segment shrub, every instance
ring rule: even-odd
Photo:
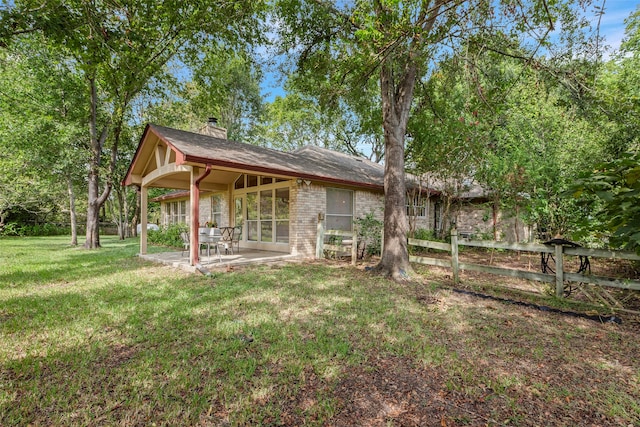
[[[423,228],[419,228],[414,230],[412,235],[408,236],[418,240],[444,242],[444,239],[437,238],[436,233],[434,230],[427,229]],[[416,255],[418,254],[431,252],[432,250],[424,247],[409,245],[408,250],[411,255]]]
[[[424,229],[425,228],[421,228],[414,230],[413,235],[412,237],[419,240],[437,241],[441,241],[436,236],[434,230]]]
[[[187,224],[171,224],[173,225],[166,226],[159,230],[148,230],[148,241],[155,244],[160,245],[174,247],[183,247],[183,242],[180,233],[189,231]]]
[[[0,235],[11,236],[47,236],[68,235],[71,233],[69,227],[49,223],[28,225],[12,222],[7,224],[0,231]]]
[[[361,243],[360,254],[361,259],[366,255],[379,255],[381,252],[381,246],[383,222],[375,218],[373,211],[361,218],[357,218],[354,222],[358,231],[358,239]]]

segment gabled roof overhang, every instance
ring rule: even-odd
[[[341,172],[334,167],[335,176],[314,169],[319,169],[312,159],[298,155],[216,138],[149,124],[145,129],[123,182],[124,185],[133,185],[182,189],[188,189],[189,180],[188,175],[192,167],[205,167],[209,165],[215,170],[211,178],[207,177],[203,190],[215,190],[214,185],[228,185],[243,172],[292,179],[299,178],[383,192],[382,171],[379,177],[372,179],[369,175],[364,179],[355,179],[344,176],[336,176]],[[382,170],[381,165],[375,165]]]

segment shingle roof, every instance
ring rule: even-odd
[[[293,152],[283,152],[271,149],[156,125],[149,125],[149,129],[184,155],[186,161],[196,162],[266,173],[278,174],[357,186],[363,186],[383,190],[384,166],[370,161],[367,159],[313,146],[304,147]]]

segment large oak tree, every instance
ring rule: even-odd
[[[359,92],[367,89],[372,78],[377,80],[382,109],[381,125],[384,131],[385,149],[385,189],[384,250],[376,270],[397,280],[411,275],[406,239],[408,224],[406,213],[405,156],[405,142],[408,122],[412,109],[416,84],[428,78],[440,61],[467,49],[486,49],[526,61],[538,52],[543,42],[548,41],[553,30],[558,28],[557,43],[573,40],[562,36],[561,31],[575,31],[583,22],[571,7],[572,1],[511,1],[491,2],[484,0],[380,0],[338,3],[324,0],[278,0],[277,5],[279,32],[285,51],[291,55],[290,71],[296,71],[292,78],[298,82],[298,86],[328,102],[342,97],[357,96]]]
[[[85,248],[100,247],[98,222],[100,207],[104,204],[113,186],[123,127],[128,117],[133,101],[139,93],[162,77],[168,63],[182,55],[196,56],[204,44],[221,44],[230,49],[241,44],[256,42],[260,34],[260,15],[265,3],[247,0],[213,2],[196,0],[185,2],[177,0],[127,0],[119,1],[101,0],[88,2],[81,0],[49,1],[19,0],[0,7],[0,46],[6,46],[18,37],[35,32],[43,34],[50,45],[65,53],[67,59],[85,80],[89,117],[87,121],[89,146],[87,153],[88,206]]]

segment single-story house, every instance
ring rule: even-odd
[[[282,252],[304,257],[314,257],[318,221],[324,221],[326,229],[352,230],[354,220],[372,212],[376,218],[383,219],[384,197],[383,184],[384,166],[362,158],[314,146],[306,146],[290,153],[228,140],[225,130],[210,122],[199,134],[151,124],[147,124],[123,184],[139,186],[141,191],[141,253],[146,254],[148,188],[155,187],[180,190],[158,198],[161,204],[161,225],[183,222],[189,225],[191,241],[196,242],[198,238],[197,228],[213,221],[219,226],[241,226],[240,247]],[[408,176],[408,187],[421,190],[410,194],[407,210],[413,215],[416,228],[434,229],[441,226],[439,191],[422,189]],[[198,262],[197,245],[191,245],[190,261],[193,266]]]

